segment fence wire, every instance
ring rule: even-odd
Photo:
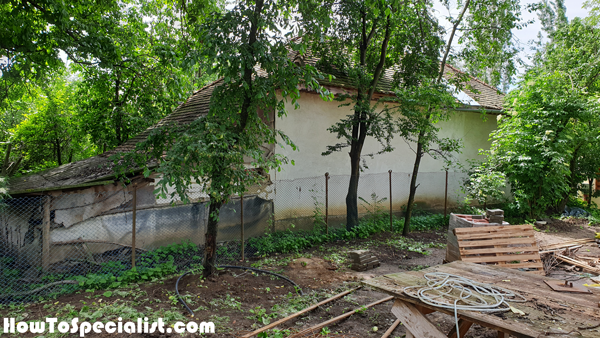
[[[107,185],[66,192],[51,192],[41,195],[17,197],[0,201],[0,303],[36,301],[41,297],[50,297],[80,289],[81,276],[110,281],[110,276],[128,276],[135,262],[136,271],[140,273],[149,272],[150,277],[158,267],[170,273],[181,272],[201,263],[208,216],[207,198],[197,186],[189,189],[190,203],[185,204],[174,198],[162,199],[154,196],[152,182],[134,186]],[[329,228],[341,227],[345,222],[346,212],[345,203],[350,176],[324,176],[317,177],[276,181],[271,185],[254,193],[234,198],[221,209],[218,234],[217,264],[230,264],[257,256],[256,249],[247,243],[248,239],[263,236],[269,232],[287,230],[293,225],[295,229],[306,230],[312,229],[316,217],[326,217]],[[399,215],[408,198],[410,173],[386,173],[361,175],[358,186],[359,214],[364,214],[375,207],[390,212]],[[443,210],[447,175],[443,172],[418,174],[417,208]],[[448,201],[451,205],[462,199],[460,189],[462,174],[448,173]]]

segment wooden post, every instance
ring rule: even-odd
[[[445,194],[444,211],[444,221],[447,215],[447,204],[448,186],[448,169],[446,169],[445,178]]]
[[[243,196],[243,192],[240,196],[241,210],[241,260],[242,262],[245,260],[245,256],[244,249],[245,251],[244,244],[244,215]]]
[[[328,186],[329,174],[327,171],[325,174],[325,188],[326,192],[325,201],[325,220],[326,232],[328,235]]]
[[[389,210],[390,216],[390,231],[393,232],[393,226],[392,207],[392,170],[390,170],[388,171],[389,175],[389,194],[390,206]]]
[[[44,198],[43,222],[42,235],[42,267],[43,271],[47,271],[49,267],[51,258],[50,253],[50,218],[51,196],[46,195]]]
[[[132,241],[131,245],[132,255],[132,270],[135,270],[136,250],[136,222],[137,200],[137,184],[134,184],[133,191],[133,199],[132,204],[133,202],[132,211]]]

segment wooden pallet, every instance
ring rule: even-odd
[[[543,265],[540,256],[532,225],[511,225],[509,226],[496,226],[464,228],[457,228],[453,230],[457,238],[461,260],[467,262],[497,265],[510,268],[514,268],[531,269],[537,272],[543,272]]]

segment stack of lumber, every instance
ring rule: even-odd
[[[559,262],[565,264],[568,269],[574,269],[589,273],[600,274],[600,259],[596,257],[589,257],[577,255],[577,251],[584,245],[594,242],[594,239],[578,239],[542,246],[540,252],[545,262],[549,262],[548,266],[549,266],[548,270],[554,267],[553,261]]]
[[[375,268],[380,266],[380,261],[367,250],[356,250],[354,251],[350,251],[349,254],[350,258],[352,261],[351,269],[357,271],[364,271]]]
[[[533,270],[539,273],[543,272],[543,265],[540,256],[532,225],[511,225],[507,226],[499,226],[464,228],[453,229],[457,240],[460,253],[460,260],[467,262],[486,264],[498,265],[503,267]]]

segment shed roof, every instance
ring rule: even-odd
[[[26,176],[14,177],[9,180],[9,194],[16,195],[48,191],[70,189],[88,186],[99,185],[108,183],[115,179],[115,174],[112,163],[109,157],[115,153],[132,151],[137,143],[146,139],[152,130],[169,122],[175,122],[186,124],[208,113],[211,96],[215,88],[220,84],[222,80],[218,80],[197,91],[171,113],[154,125],[114,149],[99,155]],[[468,86],[477,92],[467,88],[462,91],[478,104],[463,102],[468,105],[486,109],[498,110],[502,109],[502,103],[503,95],[495,88],[471,76]],[[335,74],[336,78],[332,82],[327,81],[321,84],[325,86],[351,88],[351,81],[342,74]],[[393,71],[389,70],[383,76],[378,92],[383,93],[390,92],[393,75]],[[450,65],[446,65],[444,77],[449,78],[461,72]]]

